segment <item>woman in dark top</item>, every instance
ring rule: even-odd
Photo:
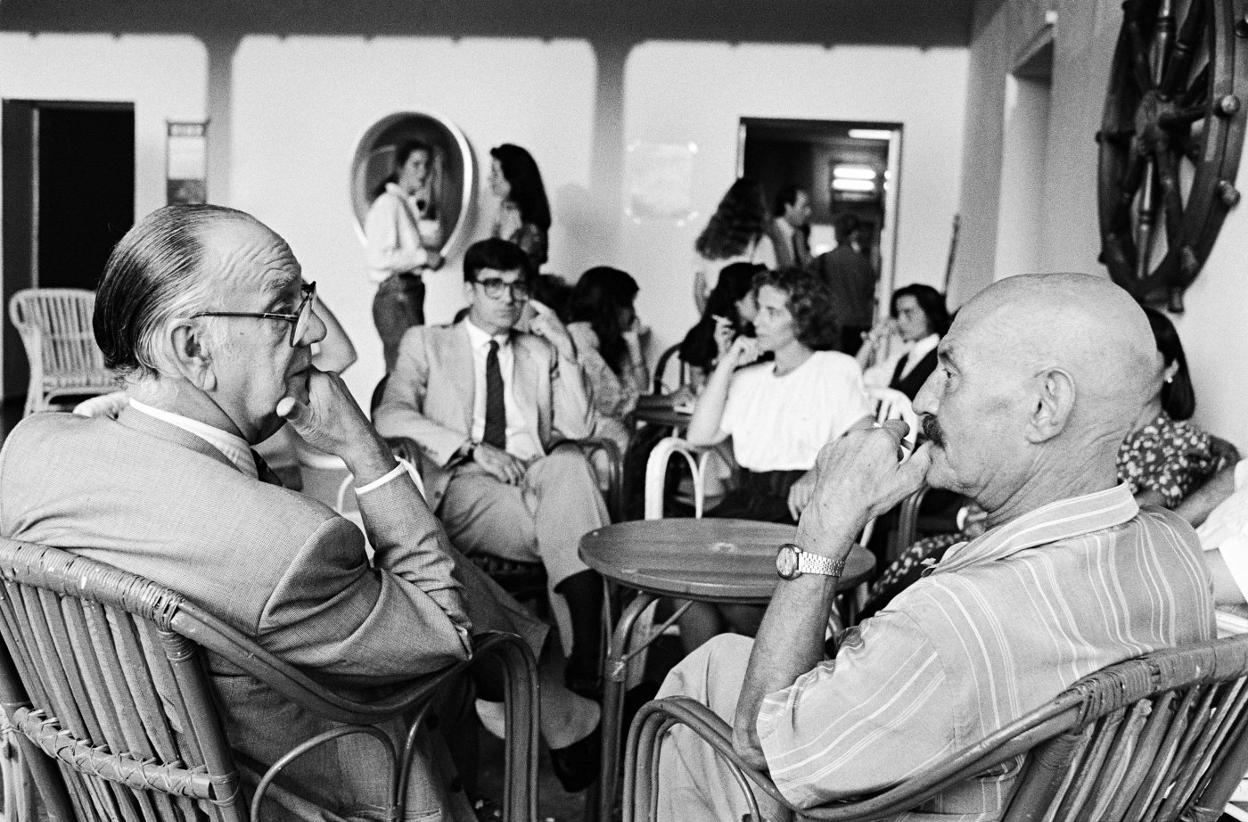
[[[864,370],[864,380],[868,386],[884,386],[904,392],[912,401],[937,364],[936,345],[949,328],[950,318],[942,295],[929,285],[911,284],[893,292],[890,308],[890,319],[876,325],[868,334],[856,358]],[[899,335],[904,343],[902,350],[890,357],[880,357],[883,343],[895,334]],[[866,368],[872,358],[877,362],[873,367]]]
[[[700,388],[720,357],[725,353],[739,335],[754,336],[752,322],[758,310],[753,286],[755,275],[767,269],[761,264],[740,262],[725,266],[720,273],[715,287],[708,298],[706,308],[700,320],[687,334],[679,349],[680,357],[691,369],[691,377],[695,390]]]
[[[532,273],[536,274],[548,259],[548,233],[551,223],[551,212],[540,172],[534,159],[527,150],[513,144],[503,144],[491,149],[492,163],[489,179],[491,190],[500,200],[499,211],[491,234],[519,245],[529,258]]]

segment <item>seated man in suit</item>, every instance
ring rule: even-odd
[[[94,332],[108,364],[121,378],[131,399],[117,418],[49,414],[27,417],[9,436],[0,455],[0,532],[7,537],[69,549],[173,588],[324,683],[366,696],[370,689],[420,677],[469,656],[472,630],[514,630],[540,654],[546,631],[453,549],[414,485],[336,376],[311,366],[311,347],[326,334],[299,265],[285,241],[250,216],[228,208],[202,206],[168,206],[145,217],[122,238],[110,257],[97,295]],[[379,745],[352,735],[318,747],[285,771],[266,816],[312,820],[374,818],[386,800]],[[225,728],[250,789],[268,764],[329,725],[214,655],[208,664],[221,699]],[[286,422],[313,446],[342,458],[355,477],[359,508],[376,554],[370,564],[359,529],[320,503],[281,486],[251,448]],[[410,819],[472,818],[461,796],[448,799],[428,760],[415,771],[407,798]],[[564,692],[562,702],[541,718],[548,742],[561,747],[592,734],[598,711],[574,710],[582,700]]]
[[[523,561],[540,560],[547,570],[553,612],[573,646],[568,665],[568,683],[575,691],[591,690],[597,682],[602,582],[577,556],[581,535],[608,523],[607,513],[590,467],[578,449],[559,441],[589,437],[595,416],[571,339],[563,329],[540,315],[527,333],[514,330],[532,288],[528,259],[520,247],[498,238],[473,243],[464,257],[464,292],[469,305],[466,317],[450,327],[418,326],[406,332],[374,421],[382,435],[411,437],[422,449],[422,472],[431,508],[439,515],[454,545],[467,554],[481,552]]]
[[[1192,527],[1169,510],[1138,507],[1126,485],[1116,485],[1115,452],[1160,377],[1156,348],[1145,314],[1124,291],[1104,277],[1057,274],[1012,277],[995,283],[968,303],[938,347],[940,364],[914,401],[929,440],[906,461],[897,460],[904,422],[852,431],[821,452],[814,498],[802,515],[795,543],[778,551],[779,582],[756,640],[720,635],[677,665],[659,693],[684,693],[703,701],[733,723],[733,745],[751,765],[767,769],[782,795],[800,808],[884,789],[946,758],[1057,695],[1072,682],[1100,668],[1152,650],[1209,639],[1213,626],[1210,584]],[[988,513],[987,532],[950,550],[931,572],[844,636],[835,659],[824,660],[824,634],[844,560],[867,519],[888,509],[924,483],[969,495]],[[680,728],[663,744],[658,818],[683,821],[741,819],[743,802],[705,744]],[[914,810],[921,818],[998,819],[1019,773],[1016,766],[997,768],[948,787]],[[767,820],[788,818],[781,807],[770,807]]]

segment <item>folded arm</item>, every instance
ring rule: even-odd
[[[427,266],[430,256],[421,245],[404,244],[400,235],[399,221],[409,219],[404,211],[401,203],[393,195],[383,194],[377,198],[367,215],[365,225],[366,247],[366,257],[370,270],[370,278],[375,282],[385,281],[391,274],[412,271]]]

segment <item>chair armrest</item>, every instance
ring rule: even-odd
[[[605,499],[612,522],[621,522],[624,507],[623,492],[623,458],[618,444],[612,439],[601,437],[593,437],[579,440],[575,442],[588,460],[596,453],[604,454],[607,476],[598,478],[606,481]]]
[[[657,799],[656,787],[659,776],[659,744],[670,729],[677,724],[686,726],[709,746],[732,775],[745,797],[752,819],[762,819],[754,794],[750,787],[751,782],[781,804],[791,807],[766,774],[753,768],[742,759],[732,746],[732,730],[726,722],[707,707],[688,697],[674,696],[646,703],[638,712],[629,731],[625,762],[623,799],[624,805],[623,822],[655,818],[654,806]]]
[[[251,805],[252,819],[260,819],[259,811],[264,793],[281,771],[304,754],[340,736],[362,734],[373,737],[385,751],[392,770],[398,765],[396,796],[401,804],[407,793],[407,784],[419,743],[418,731],[433,704],[436,691],[456,683],[465,669],[488,659],[497,659],[503,670],[506,739],[504,801],[508,819],[536,819],[538,746],[538,707],[536,662],[529,647],[517,635],[498,632],[485,632],[474,637],[474,655],[472,659],[423,678],[421,684],[401,691],[410,698],[403,700],[398,713],[414,712],[408,721],[405,744],[400,759],[386,734],[369,723],[337,726],[301,743],[279,759],[266,771],[253,796]]]
[[[695,504],[695,517],[701,518],[703,512],[705,492],[703,477],[708,451],[690,444],[680,437],[665,437],[656,444],[648,456],[645,478],[644,519],[659,519],[663,517],[663,496],[668,462],[673,454],[680,454],[686,459],[692,475]]]

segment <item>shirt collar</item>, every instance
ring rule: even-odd
[[[1025,549],[1076,537],[1125,523],[1137,515],[1139,508],[1126,483],[1086,495],[1059,500],[1034,510],[990,530],[974,540],[956,545],[949,549],[943,560],[932,569],[932,573],[944,573],[987,562],[1004,559]]]
[[[206,441],[220,452],[243,473],[253,478],[257,478],[257,471],[251,449],[247,442],[238,436],[189,417],[153,407],[131,397],[129,403],[135,410],[184,430]]]
[[[934,333],[914,342],[908,353],[909,360],[917,362],[925,356],[939,344],[940,336]]]
[[[491,340],[498,342],[501,349],[507,347],[510,343],[510,332],[505,332],[498,335],[491,335],[478,327],[469,319],[465,318],[464,322],[469,336],[471,345],[474,350],[486,347]]]

